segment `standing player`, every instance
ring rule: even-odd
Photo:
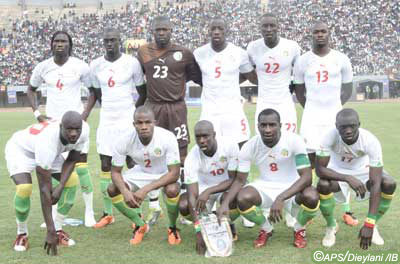
[[[16,132],[6,144],[5,155],[8,170],[16,186],[16,192],[14,201],[16,214],[17,228],[17,237],[14,243],[14,251],[26,251],[29,246],[27,221],[30,209],[32,189],[32,171],[36,170],[40,192],[41,204],[43,215],[47,228],[47,233],[44,247],[48,254],[57,255],[57,245],[73,246],[75,242],[62,229],[62,225],[73,204],[78,180],[76,175],[71,175],[76,163],[79,159],[80,152],[89,139],[89,128],[87,124],[82,122],[81,116],[77,112],[69,111],[64,114],[60,122],[47,121],[33,125],[23,130]],[[52,219],[52,204],[58,203],[58,214],[56,218]],[[60,183],[52,188],[51,183],[53,177]],[[65,160],[61,153],[69,151],[68,156]]]
[[[311,163],[314,168],[315,156],[315,152],[319,148],[322,137],[326,134],[328,130],[334,128],[336,113],[342,109],[342,105],[346,103],[352,94],[352,82],[353,74],[350,60],[346,55],[329,47],[330,33],[327,24],[319,21],[315,23],[312,29],[312,50],[305,53],[297,61],[294,68],[294,77],[296,96],[298,100],[304,109],[300,133],[305,139]],[[357,225],[358,220],[351,214],[348,202],[343,217],[345,223],[352,226]]]
[[[82,84],[87,87],[91,86],[89,70],[89,66],[81,60],[71,56],[72,48],[72,37],[66,32],[62,31],[58,31],[53,34],[51,41],[51,49],[54,56],[40,63],[34,68],[27,91],[27,95],[35,116],[40,123],[48,119],[60,120],[64,113],[71,110],[81,113],[84,121],[88,118],[88,112],[84,111],[83,105],[81,99],[81,90]],[[81,153],[80,159],[76,166],[75,170],[79,177],[82,192],[86,208],[85,213],[85,225],[89,227],[93,226],[96,222],[94,218],[93,205],[93,187],[87,163],[87,154],[89,150],[89,140]],[[46,85],[47,89],[46,115],[41,114],[38,109],[36,101],[36,89],[43,84]]]
[[[200,231],[198,214],[203,211],[211,214],[214,204],[220,200],[224,191],[228,190],[236,175],[236,171],[238,163],[239,148],[237,144],[224,138],[216,138],[216,134],[212,125],[209,121],[203,120],[197,123],[194,130],[197,145],[192,148],[185,161],[185,181],[188,191],[181,195],[179,203],[180,213],[194,222],[196,237],[196,250],[200,255],[204,255],[205,245]],[[234,207],[235,215],[231,215],[232,222],[240,215]],[[233,223],[231,225],[233,236],[237,239]]]
[[[239,84],[239,78],[240,74],[253,81],[256,79],[256,74],[250,62],[246,51],[226,41],[227,24],[221,19],[214,19],[210,22],[209,31],[211,42],[195,50],[194,55],[201,69],[203,88],[201,98],[202,107],[200,120],[207,120],[211,121],[218,135],[231,137],[235,142],[241,145],[250,138],[250,131],[247,119],[243,110]]]
[[[187,119],[187,107],[184,99],[185,95],[186,82],[192,80],[197,83],[201,84],[201,74],[192,52],[185,48],[171,42],[172,25],[168,17],[163,16],[159,16],[154,18],[152,25],[152,31],[154,38],[154,42],[140,47],[138,51],[138,58],[141,64],[146,77],[146,89],[142,89],[138,90],[140,96],[138,100],[137,107],[146,101],[146,105],[152,109],[157,119],[157,125],[174,133],[178,141],[180,154],[181,166],[183,166],[187,154],[188,146],[190,141],[188,124]],[[158,204],[157,199],[150,199],[150,206],[153,204]],[[183,177],[183,168],[181,168],[181,177]]]
[[[271,13],[266,13],[261,17],[260,26],[262,38],[249,43],[247,50],[250,60],[255,67],[258,79],[258,94],[255,120],[257,120],[258,115],[263,109],[272,108],[279,112],[282,122],[282,128],[288,131],[297,132],[297,118],[295,106],[289,88],[291,80],[292,69],[294,64],[300,55],[300,47],[297,42],[280,37],[278,33],[279,29],[279,23],[277,17]],[[254,123],[257,131],[257,122]]]
[[[134,208],[140,207],[143,201],[150,192],[163,187],[164,200],[167,208],[169,220],[168,237],[168,243],[172,245],[180,244],[181,240],[176,224],[179,212],[178,204],[180,188],[178,182],[180,165],[178,144],[174,135],[170,131],[155,126],[155,122],[154,114],[151,109],[145,106],[141,106],[136,109],[134,116],[134,126],[136,131],[131,129],[124,133],[116,143],[112,158],[113,164],[111,170],[113,183],[109,185],[108,192],[112,200],[114,206],[124,215],[134,222],[133,238],[129,241],[133,245],[141,243],[144,235],[148,230],[148,226],[140,217],[138,213]],[[122,168],[128,155],[137,165],[126,174],[122,174]]]
[[[383,169],[383,161],[381,145],[377,138],[367,130],[360,128],[360,122],[357,112],[352,109],[343,109],[337,114],[336,121],[336,128],[330,130],[325,136],[322,141],[321,146],[317,153],[316,166],[316,170],[320,179],[317,186],[321,199],[321,204],[320,208],[328,226],[322,244],[327,247],[332,247],[335,243],[338,226],[334,217],[335,199],[343,203],[350,192],[350,188],[355,191],[358,199],[369,199],[369,205],[368,214],[363,226],[359,232],[360,244],[360,248],[367,249],[373,243],[379,245],[383,245],[384,241],[379,234],[376,223],[386,213],[390,206],[396,187],[396,182]]]
[[[228,212],[229,204],[236,199],[240,213],[249,220],[261,226],[258,238],[253,242],[255,249],[266,245],[268,239],[272,234],[273,228],[270,221],[274,223],[282,220],[282,211],[284,207],[297,219],[294,229],[294,246],[300,248],[306,247],[307,243],[305,229],[306,223],[317,214],[319,203],[318,192],[311,185],[312,180],[310,164],[303,139],[295,133],[281,132],[281,126],[279,113],[272,109],[266,109],[260,112],[258,119],[259,134],[245,143],[239,154],[239,162],[237,175],[226,197],[217,211],[219,218]],[[260,176],[258,180],[243,187],[250,170],[252,161],[256,163],[260,172]],[[262,210],[271,210],[268,220],[264,215]]]
[[[111,28],[104,30],[103,41],[105,55],[98,58],[92,62],[90,66],[92,83],[91,94],[87,109],[90,112],[96,101],[96,97],[102,102],[99,126],[97,130],[97,150],[100,156],[101,164],[100,187],[103,195],[104,209],[103,218],[93,227],[98,228],[104,227],[114,222],[114,218],[112,214],[112,202],[107,192],[107,188],[111,181],[111,163],[114,140],[122,134],[133,121],[133,115],[135,108],[135,103],[132,94],[134,86],[139,87],[136,89],[143,89],[144,82],[142,69],[138,60],[134,57],[120,53],[121,43],[120,31]]]

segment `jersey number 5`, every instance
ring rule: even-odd
[[[216,72],[215,78],[219,78],[221,75],[221,66],[217,66],[215,69],[215,74]]]
[[[158,78],[163,79],[167,77],[168,73],[168,66],[163,66],[155,65],[154,67],[155,71],[153,75],[153,78],[157,79]]]

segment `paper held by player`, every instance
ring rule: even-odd
[[[233,251],[232,241],[232,235],[229,223],[226,217],[221,220],[221,225],[219,225],[216,215],[211,214],[200,217],[201,232],[207,248],[205,255],[207,257],[226,257],[231,255]]]

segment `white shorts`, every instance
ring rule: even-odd
[[[98,154],[101,154],[107,156],[112,156],[113,148],[116,141],[115,139],[118,139],[123,132],[127,130],[131,125],[132,127],[132,122],[127,120],[126,122],[120,122],[120,124],[105,124],[100,122],[99,126],[97,129],[96,140],[97,150]]]
[[[317,151],[320,147],[320,145],[324,137],[331,129],[335,128],[335,124],[329,125],[319,125],[302,123],[300,131],[300,135],[304,138],[306,144],[307,152],[309,153],[313,153]]]
[[[250,186],[256,189],[258,192],[260,196],[262,201],[260,207],[264,210],[269,210],[275,200],[276,200],[277,196],[286,190],[291,186],[294,184],[292,183],[285,184],[279,183],[273,183],[260,180],[257,180],[252,183],[245,185],[246,188],[246,186]],[[292,205],[294,202],[295,204],[295,196],[293,196],[285,201],[284,209],[291,213]]]
[[[142,171],[141,170],[139,166],[136,166],[131,169],[124,171],[122,175],[123,177],[124,182],[128,185],[131,191],[135,191],[154,181],[158,179],[162,176],[167,172],[160,174],[152,174],[146,173]],[[149,197],[147,198],[153,199],[158,198],[160,192],[159,189],[158,190],[154,190],[149,192],[147,196]]]
[[[22,173],[32,173],[36,168],[36,163],[34,155],[25,151],[11,140],[7,142],[5,149],[5,156],[7,167],[10,177]],[[51,173],[60,173],[63,164],[65,160],[61,154],[56,157],[51,166]]]
[[[361,181],[365,186],[366,189],[366,184],[369,179],[369,168],[365,168],[356,170],[354,170],[339,168],[330,163],[327,167],[339,173],[344,174],[351,175],[355,177]],[[338,183],[340,187],[340,191],[335,193],[334,192],[335,200],[339,203],[345,203],[348,196],[355,193],[348,183],[342,181],[338,181]],[[358,201],[364,201],[369,199],[370,197],[370,193],[367,189],[367,191],[365,194],[364,198],[358,197],[360,196],[355,196],[355,200]],[[384,176],[388,176],[388,174],[385,170],[383,173]]]
[[[242,108],[240,111],[236,111],[235,113],[231,113],[215,114],[211,112],[207,112],[202,110],[200,120],[206,120],[210,121],[213,125],[216,132],[217,136],[229,137],[233,139],[238,143],[246,141],[250,138],[250,130],[248,121]]]
[[[255,116],[255,130],[257,134],[259,134],[258,127],[258,116],[261,111],[265,109],[270,108],[275,110],[279,113],[281,121],[282,127],[282,131],[288,131],[296,133],[297,131],[297,117],[295,105],[291,98],[290,97],[290,101],[287,101],[280,103],[275,104],[271,103],[262,102],[261,100],[257,102],[257,104]]]

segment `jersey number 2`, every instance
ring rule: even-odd
[[[273,63],[272,66],[273,66],[273,70],[271,72],[271,65],[270,63],[267,63],[263,64],[267,67],[266,68],[265,72],[267,73],[271,73],[274,74],[279,73],[279,67],[280,67],[279,63]]]

